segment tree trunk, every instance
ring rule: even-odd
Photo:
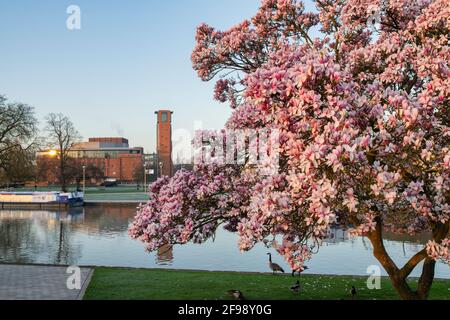
[[[387,252],[384,246],[382,232],[382,222],[380,218],[377,218],[376,223],[377,221],[376,229],[368,233],[367,235],[373,246],[374,250],[374,255],[384,268],[388,274],[391,280],[393,286],[403,300],[424,300],[428,299],[434,278],[436,262],[427,255],[426,249],[424,249],[411,258],[405,266],[401,269],[398,268]],[[425,259],[421,276],[419,280],[417,291],[411,289],[407,282],[407,278],[416,266]],[[439,224],[433,227],[433,240],[440,242],[446,237],[449,231],[449,223],[445,224]]]
[[[385,248],[382,236],[382,228],[381,219],[377,218],[376,229],[368,234],[368,237],[372,244],[373,245],[374,255],[384,268],[388,274],[391,280],[393,286],[403,300],[417,300],[418,298],[417,294],[414,293],[407,283],[406,278],[401,276],[399,268],[395,264],[388,254]]]
[[[67,192],[66,182],[65,167],[65,160],[64,160],[62,155],[61,154],[60,167],[60,175],[61,185],[61,189],[63,192]]]
[[[426,258],[425,262],[423,267],[422,274],[419,280],[418,288],[417,292],[419,299],[424,300],[428,299],[434,278],[436,261],[430,258]]]
[[[419,280],[417,292],[419,298],[424,300],[428,299],[429,295],[431,289],[435,274],[435,269],[436,261],[427,256],[425,259],[423,267],[421,276]],[[439,243],[448,236],[450,229],[450,223],[448,222],[445,224],[437,223],[433,229],[433,240]]]

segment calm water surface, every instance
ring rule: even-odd
[[[216,239],[200,245],[191,244],[162,250],[157,253],[147,253],[144,249],[144,245],[129,238],[126,229],[136,213],[134,207],[106,206],[75,209],[68,212],[50,211],[0,210],[0,262],[19,263],[32,263],[137,267],[146,267],[217,270],[268,272],[266,249],[263,245],[259,245],[249,252],[241,253],[237,247],[236,235],[222,230],[218,232]],[[336,230],[334,239],[330,239],[308,263],[310,270],[304,273],[365,275],[368,265],[379,265],[373,256],[370,242],[364,238],[348,239],[342,231]],[[421,250],[426,242],[426,236],[416,238],[387,235],[386,247],[396,263],[403,264],[415,253]],[[450,279],[450,268],[446,264],[438,263],[436,269],[436,277]],[[273,260],[289,270],[281,257],[276,254]],[[420,271],[416,268],[413,275],[418,276]]]

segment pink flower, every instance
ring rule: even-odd
[[[240,250],[250,250],[256,243],[270,239],[283,239],[282,244],[274,244],[292,267],[300,267],[311,255],[311,244],[316,245],[325,238],[331,225],[338,222],[351,228],[350,234],[364,235],[374,231],[378,220],[385,229],[400,233],[417,233],[434,230],[438,224],[449,224],[450,208],[448,203],[450,156],[448,145],[450,130],[448,123],[448,98],[450,94],[449,37],[448,28],[449,4],[447,0],[411,0],[388,1],[381,6],[379,0],[319,1],[316,12],[308,12],[299,0],[263,0],[255,16],[224,31],[219,31],[205,24],[198,26],[192,59],[193,67],[203,81],[218,79],[214,94],[215,99],[229,103],[233,111],[225,126],[232,130],[269,129],[279,131],[278,167],[273,175],[259,174],[253,158],[242,156],[243,163],[232,165],[221,162],[201,164],[194,172],[180,171],[171,178],[161,178],[150,187],[150,201],[140,208],[129,229],[130,236],[146,243],[151,251],[167,243],[204,242],[221,226],[238,233]],[[430,256],[436,259],[448,258],[448,239],[441,243],[430,242],[427,247]],[[368,8],[380,8],[380,21],[374,26],[367,23],[373,18]],[[245,141],[243,149],[257,148],[254,142]],[[211,132],[201,132],[200,139],[213,137]],[[314,27],[322,31],[321,39],[310,30]]]
[[[347,190],[346,193],[343,203],[344,206],[348,206],[347,207],[350,212],[356,212],[357,210],[356,206],[358,205],[358,201],[355,197],[353,188],[351,188]]]
[[[390,205],[392,205],[394,202],[397,196],[397,194],[395,190],[390,190],[392,191],[385,192],[384,195],[385,199],[387,200]]]

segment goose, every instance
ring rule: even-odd
[[[245,300],[245,298],[242,293],[241,291],[237,290],[228,290],[228,294],[234,298],[234,299],[239,300]]]
[[[276,271],[277,272],[280,272],[284,273],[284,269],[279,265],[277,264],[272,262],[272,257],[271,253],[267,253],[268,256],[269,254],[269,267],[273,272],[274,275]]]
[[[297,272],[299,276],[300,276],[303,271],[304,273],[304,271],[309,269],[309,267],[307,266],[302,266],[304,267],[292,270],[292,277],[294,277],[296,272]]]
[[[300,282],[298,279],[295,284],[290,287],[290,290],[295,293],[298,293],[300,290]]]
[[[356,290],[355,286],[352,286],[351,292],[352,298],[353,300],[357,294],[357,290]]]

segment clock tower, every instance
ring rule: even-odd
[[[157,149],[158,161],[157,165],[158,171],[158,176],[173,176],[172,147],[172,116],[173,112],[169,110],[160,110],[155,112],[157,116]]]

